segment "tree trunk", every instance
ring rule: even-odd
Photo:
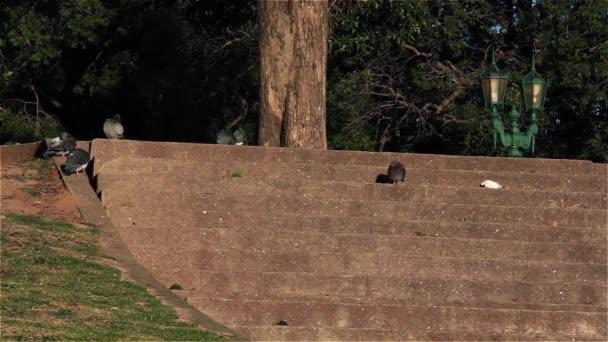
[[[264,146],[281,146],[323,149],[327,149],[326,132],[326,75],[328,28],[328,1],[300,1],[294,0],[272,1],[258,0],[258,13],[260,40],[260,53],[261,73],[259,145]]]

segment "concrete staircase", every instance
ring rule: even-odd
[[[252,147],[104,140],[92,141],[94,183],[111,219],[136,258],[164,285],[181,284],[180,295],[212,318],[255,340],[607,340],[607,165],[582,161],[299,150]],[[374,184],[377,175],[384,172],[392,159],[404,161],[408,172],[405,185]],[[507,187],[501,190],[478,188],[481,180],[492,179]]]

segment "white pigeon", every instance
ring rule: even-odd
[[[124,128],[121,122],[120,114],[116,114],[111,118],[109,118],[104,121],[103,128],[104,133],[108,139],[124,139]]]
[[[47,159],[52,156],[65,156],[77,148],[76,140],[72,135],[66,132],[61,132],[60,136],[47,140],[48,147],[43,156],[44,159]]]
[[[491,180],[485,180],[481,182],[480,187],[482,187],[494,189],[502,189],[503,187],[503,186],[496,182]]]

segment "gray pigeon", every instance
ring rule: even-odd
[[[393,184],[398,184],[399,181],[403,182],[406,174],[406,171],[404,166],[401,162],[397,161],[393,161],[389,166],[388,171],[388,176]]]
[[[86,168],[90,160],[90,156],[88,152],[82,149],[78,148],[69,153],[67,159],[65,163],[62,167],[64,173],[68,175],[75,173],[78,175]]]
[[[242,128],[239,128],[232,133],[229,130],[225,129],[220,130],[217,137],[217,143],[227,145],[247,145],[247,136]]]
[[[104,121],[103,129],[104,133],[108,139],[124,139],[124,128],[121,122],[120,114],[114,114],[113,118],[109,118]]]
[[[43,156],[45,160],[52,156],[65,156],[72,151],[76,149],[76,141],[74,137],[70,134],[66,132],[62,132],[59,136],[51,139],[47,143],[48,147]]]

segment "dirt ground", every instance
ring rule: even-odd
[[[74,222],[83,222],[82,217],[70,193],[65,187],[54,165],[48,161],[37,160],[18,164],[0,166],[0,212],[5,213],[11,212],[23,214],[41,215],[53,219],[59,219]]]

